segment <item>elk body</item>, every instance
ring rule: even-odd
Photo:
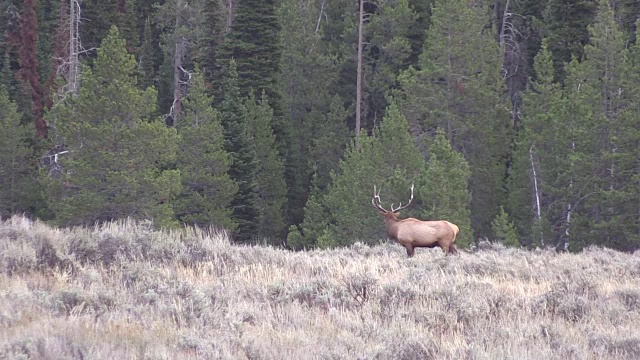
[[[454,243],[459,230],[458,226],[445,220],[433,221],[424,221],[413,218],[402,219],[398,219],[399,211],[409,206],[413,200],[413,184],[411,187],[411,196],[409,202],[403,207],[401,203],[395,210],[392,203],[390,211],[385,210],[380,203],[379,189],[377,193],[374,185],[374,195],[372,199],[372,203],[377,210],[383,215],[388,237],[396,241],[405,248],[409,257],[413,256],[417,247],[425,247],[430,248],[439,247],[444,251],[445,255],[457,253]]]

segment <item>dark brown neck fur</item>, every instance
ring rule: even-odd
[[[387,232],[387,236],[391,239],[397,240],[398,228],[398,224],[400,220],[397,219],[397,214],[395,214],[390,212],[385,214],[384,215],[384,221],[386,226]]]

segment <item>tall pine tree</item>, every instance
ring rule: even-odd
[[[180,137],[177,164],[180,171],[183,188],[182,193],[176,201],[175,210],[178,220],[184,223],[193,224],[200,226],[214,226],[234,230],[235,224],[231,219],[231,209],[230,205],[237,191],[238,187],[228,174],[231,162],[231,157],[224,149],[224,139],[223,130],[218,112],[212,107],[212,98],[207,95],[203,74],[196,67],[189,84],[189,91],[184,100],[185,116],[176,125]]]
[[[469,164],[472,172],[469,187],[473,196],[471,206],[472,229],[480,236],[488,236],[491,232],[491,223],[505,197],[504,186],[507,168],[506,164],[510,149],[512,125],[508,111],[509,107],[504,96],[504,83],[500,76],[501,59],[499,45],[493,35],[486,27],[490,20],[487,7],[470,0],[440,1],[435,4],[418,69],[411,68],[400,75],[400,88],[397,92],[398,103],[416,135],[435,132],[435,128],[443,128],[453,148],[462,153]]]
[[[246,120],[248,127],[248,141],[255,145],[256,163],[255,175],[256,179],[256,206],[259,215],[255,220],[257,227],[256,237],[260,240],[265,239],[272,244],[281,244],[284,237],[285,224],[284,209],[286,201],[287,189],[284,177],[284,162],[278,151],[275,137],[273,133],[273,112],[264,93],[258,103],[252,91],[244,104]]]
[[[33,138],[33,129],[21,124],[21,115],[18,111],[16,103],[9,100],[8,94],[4,86],[0,84],[0,126],[1,130],[0,136],[0,219],[14,214],[28,212],[33,200],[33,194],[37,192],[34,186],[35,172],[32,166],[32,151],[28,141]]]
[[[637,146],[639,142],[637,120],[640,115],[633,107],[637,99],[626,92],[633,92],[637,84],[629,80],[630,66],[628,60],[627,37],[615,21],[613,10],[608,1],[601,0],[595,22],[589,29],[591,42],[584,49],[585,59],[581,65],[586,70],[586,82],[593,85],[597,101],[592,102],[593,112],[597,114],[597,122],[594,127],[593,172],[592,184],[596,185],[595,194],[585,199],[580,218],[588,219],[588,229],[584,229],[583,240],[625,250],[637,249],[638,217],[637,163],[638,159]]]
[[[564,64],[570,62],[573,56],[580,60],[582,57],[584,45],[588,43],[589,37],[588,26],[593,23],[597,9],[598,0],[548,0],[547,8],[544,11],[544,25],[549,43],[549,48],[553,56],[556,75],[554,80],[561,81],[565,79]]]
[[[461,229],[455,242],[467,247],[473,239],[471,231],[470,214],[471,195],[468,189],[468,184],[471,173],[469,166],[461,154],[452,149],[442,130],[438,129],[435,137],[429,148],[429,157],[421,185],[417,193],[422,201],[422,218],[431,220],[442,219],[449,221],[457,225]]]
[[[223,87],[224,95],[221,106],[221,118],[224,131],[224,149],[231,155],[232,161],[229,171],[230,176],[238,185],[238,191],[231,204],[232,208],[232,218],[237,225],[237,229],[233,234],[233,238],[238,241],[245,242],[252,241],[256,235],[258,213],[256,191],[256,175],[257,165],[255,144],[248,139],[248,129],[247,118],[243,113],[243,106],[238,85],[238,76],[235,61],[231,59]]]
[[[509,179],[509,202],[508,209],[523,243],[533,246],[545,246],[551,243],[551,227],[548,222],[550,218],[548,213],[549,205],[556,200],[551,198],[551,191],[547,187],[555,182],[561,186],[567,186],[566,176],[562,182],[551,175],[570,168],[566,157],[557,155],[565,153],[571,148],[568,129],[563,126],[563,118],[567,116],[566,98],[560,85],[554,82],[554,67],[552,54],[548,48],[548,41],[544,39],[540,53],[535,58],[535,77],[530,84],[531,90],[523,95],[523,125],[518,135],[511,175]]]
[[[118,30],[114,27],[110,31],[100,47],[92,70],[85,70],[79,94],[54,107],[49,115],[49,119],[56,127],[56,137],[66,146],[66,152],[60,153],[57,157],[64,171],[60,177],[44,176],[43,181],[47,184],[49,203],[59,225],[86,225],[128,217],[136,219],[153,219],[158,226],[175,225],[172,201],[181,189],[179,170],[166,170],[174,163],[177,150],[177,137],[175,129],[166,128],[160,119],[150,117],[155,111],[155,89],[139,90],[135,76],[137,66],[133,57],[127,53],[124,40],[120,38]]]
[[[383,121],[372,137],[363,136],[360,149],[356,149],[355,144],[351,146],[340,163],[339,170],[332,174],[332,182],[325,196],[311,198],[306,208],[309,212],[305,216],[303,228],[304,243],[324,247],[348,245],[359,240],[371,244],[377,243],[385,234],[383,221],[371,204],[374,184],[382,189],[381,196],[384,202],[397,203],[408,200],[410,184],[420,178],[424,169],[425,163],[414,143],[405,118],[393,102],[387,110]],[[408,214],[416,213],[417,209],[409,209]],[[318,215],[324,215],[324,218],[312,219]],[[324,223],[323,231],[317,228]],[[305,238],[320,235],[317,239]]]
[[[276,11],[276,0],[239,0],[237,3],[236,14],[231,30],[224,42],[218,49],[218,57],[227,70],[230,59],[235,59],[238,73],[238,87],[242,96],[248,95],[251,88],[259,94],[265,90],[272,103],[280,98],[276,96],[276,87],[280,66],[281,48],[279,38],[280,27]]]
[[[40,138],[47,138],[48,128],[43,116],[43,89],[40,81],[39,62],[37,55],[38,29],[34,0],[24,0],[21,16],[20,31],[21,41],[20,52],[20,69],[18,74],[22,84],[24,95],[30,98],[30,111],[33,116],[35,122],[36,136]]]

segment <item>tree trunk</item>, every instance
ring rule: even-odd
[[[225,33],[229,33],[233,24],[233,21],[235,16],[236,2],[238,0],[224,0],[224,4],[226,8],[227,12],[226,26]]]
[[[362,88],[362,79],[363,35],[363,18],[364,20],[363,8],[364,0],[360,0],[359,9],[358,43],[357,66],[357,78],[356,101],[356,114],[355,125],[356,149],[360,149],[360,138],[361,116]]]
[[[69,40],[69,64],[67,80],[68,82],[68,90],[72,95],[76,95],[78,91],[79,71],[79,65],[78,54],[80,46],[79,41],[79,31],[78,31],[80,19],[80,7],[79,0],[71,0],[70,3]]]
[[[20,68],[18,76],[23,85],[24,95],[31,97],[31,102],[32,112],[35,119],[36,138],[47,138],[48,128],[43,116],[43,92],[38,69],[39,65],[37,49],[38,37],[38,25],[35,4],[33,0],[24,0],[20,21],[20,31],[21,43],[19,52]]]
[[[316,33],[319,31],[321,20],[324,13],[324,9],[326,1],[327,0],[323,0],[321,6],[320,13],[318,17],[318,20],[316,25],[315,32]]]
[[[174,94],[173,103],[170,112],[172,118],[172,122],[174,126],[177,122],[181,111],[181,83],[182,61],[184,50],[184,40],[180,37],[176,39],[175,47],[174,60]]]
[[[533,144],[530,148],[529,152],[532,171],[534,185],[535,201],[535,214],[536,218],[534,220],[535,223],[540,224],[541,222],[540,192],[538,185],[537,174],[535,164],[533,157]],[[543,248],[544,246],[544,238],[541,230],[539,234],[540,238],[540,243]]]
[[[173,84],[174,88],[174,93],[172,106],[170,110],[170,115],[172,119],[172,125],[174,126],[177,124],[181,110],[181,99],[182,93],[181,89],[182,77],[182,63],[185,51],[185,41],[184,37],[177,34],[181,26],[181,17],[179,13],[177,13],[175,23],[175,44],[173,64],[174,70],[174,80]],[[178,10],[181,6],[181,1],[178,1],[177,6]]]

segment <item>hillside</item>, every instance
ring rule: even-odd
[[[17,216],[0,224],[0,359],[214,359],[640,359],[640,253],[631,254],[593,247],[577,254],[495,248],[444,258],[441,251],[420,249],[411,260],[398,245],[387,244],[371,247],[357,244],[345,249],[292,252],[270,247],[232,245],[222,233],[194,230],[158,232],[146,224],[125,221],[91,229],[61,230]]]

